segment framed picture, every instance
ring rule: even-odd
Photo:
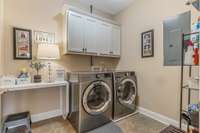
[[[141,50],[142,58],[149,57],[153,57],[154,55],[154,30],[150,30],[150,31],[143,32],[141,36],[142,44],[141,48],[142,48]]]
[[[32,58],[32,31],[30,30],[18,28],[14,28],[13,31],[14,48],[14,59],[23,60],[31,60]]]
[[[34,40],[35,44],[55,44],[55,33],[46,32],[40,31],[34,31]]]
[[[61,70],[56,70],[56,75],[55,80],[58,81],[65,81],[65,70],[63,69],[59,69]]]

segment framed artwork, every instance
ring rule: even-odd
[[[13,30],[13,34],[14,48],[14,59],[19,60],[31,60],[32,58],[32,31],[30,30],[18,28],[14,28]]]
[[[56,70],[56,75],[55,80],[58,81],[65,81],[65,70],[63,69],[59,69],[61,70]]]
[[[153,57],[154,55],[154,30],[148,30],[150,31],[143,32],[141,35],[142,44],[141,49],[142,58],[149,57]]]
[[[55,44],[55,33],[46,32],[40,31],[34,31],[34,40],[35,44]]]

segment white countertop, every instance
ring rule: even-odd
[[[45,83],[32,83],[28,84],[14,85],[0,86],[0,95],[8,91],[18,91],[27,90],[34,89],[47,88],[54,87],[67,86],[68,84],[68,82],[66,81],[58,81],[60,82]]]

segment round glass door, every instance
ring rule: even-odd
[[[92,115],[97,115],[102,113],[106,111],[109,107],[111,101],[112,95],[111,89],[105,82],[101,81],[97,81],[97,82],[92,83],[85,91],[83,95],[83,106],[86,112]]]
[[[136,84],[133,80],[129,79],[124,79],[121,83],[119,87],[118,86],[117,95],[118,99],[120,103],[130,108],[132,108],[132,104],[134,104],[136,98],[137,92]]]

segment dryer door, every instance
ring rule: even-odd
[[[112,93],[111,89],[108,84],[102,81],[97,81],[95,82],[94,82],[90,85],[88,87],[85,91],[83,95],[83,100],[82,98],[83,106],[84,108],[87,113],[91,115],[97,115],[102,113],[106,111],[110,106],[112,98]]]
[[[134,106],[136,98],[137,93],[137,89],[136,82],[131,79],[125,79],[121,81],[120,85],[117,89],[117,97],[119,101],[119,103],[131,109],[132,109],[136,108]]]

